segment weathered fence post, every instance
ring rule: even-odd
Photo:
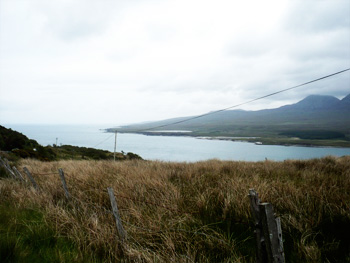
[[[266,253],[264,237],[262,230],[262,223],[260,215],[260,208],[259,210],[260,200],[258,194],[254,189],[250,189],[249,191],[250,203],[255,226],[255,231],[254,231],[256,239],[256,259],[257,263],[263,263],[267,262],[267,253]]]
[[[118,209],[116,200],[114,194],[113,189],[110,187],[107,188],[111,203],[113,214],[116,220],[116,224],[119,237],[122,243],[123,243],[126,237],[126,233],[122,225]]]
[[[10,167],[10,166],[9,162],[7,158],[3,158],[5,159],[3,160],[6,166],[6,167]]]
[[[5,158],[6,159],[2,159],[0,156],[0,164],[2,164],[2,165],[10,176],[15,179],[17,179],[17,176],[16,175],[12,170],[9,164],[7,159]]]
[[[259,205],[262,222],[263,230],[265,241],[266,249],[268,257],[268,262],[279,263],[285,262],[284,257],[282,238],[282,233],[278,231],[278,221],[280,225],[280,220],[276,220],[273,211],[273,206],[269,203],[263,203]]]
[[[254,189],[250,189],[249,192],[250,201],[252,214],[254,218],[255,227],[256,227],[255,233],[256,237],[256,263],[284,263],[285,261],[283,247],[282,234],[280,218],[275,218],[272,205],[269,203],[260,203],[260,199],[258,197],[258,193]]]
[[[280,262],[285,262],[285,257],[284,253],[283,240],[282,233],[281,220],[279,216],[278,218],[276,218],[277,229],[279,242],[279,254],[280,252],[283,258],[283,261]]]
[[[60,177],[62,182],[63,188],[65,192],[65,195],[67,199],[70,199],[70,196],[67,186],[62,168],[60,168],[58,169]]]
[[[39,188],[37,184],[29,171],[25,166],[23,169],[24,171],[27,175],[33,186],[36,190],[39,190]]]
[[[25,181],[22,175],[14,165],[12,168],[12,169],[20,180],[23,181]]]

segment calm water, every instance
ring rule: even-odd
[[[148,136],[133,134],[118,134],[117,139],[117,151],[131,152],[135,153],[148,160],[179,161],[184,161],[191,162],[211,159],[257,161],[265,160],[265,158],[272,160],[303,159],[317,158],[329,155],[339,156],[350,155],[350,148],[311,147],[278,146],[260,145],[256,145],[252,143],[197,139],[188,137],[158,136]],[[112,151],[114,150],[114,134],[106,133],[101,129],[109,128],[114,126],[93,126],[37,125],[2,125],[20,132],[32,139],[36,140],[41,144],[45,146],[55,144],[58,137],[58,145],[63,144],[97,148]]]

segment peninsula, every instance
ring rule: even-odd
[[[268,109],[256,111],[232,110],[228,110],[212,114],[205,115],[199,118],[192,118],[196,116],[174,118],[160,121],[129,125],[118,128],[113,128],[107,129],[108,132],[133,133],[137,133],[146,135],[189,136],[210,139],[247,141],[259,144],[282,145],[325,146],[350,147],[350,94],[341,99],[332,96],[316,95],[312,95],[305,98],[297,103],[291,105],[287,105],[274,109]]]

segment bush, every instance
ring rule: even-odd
[[[305,131],[289,131],[280,133],[280,135],[283,135],[291,137],[297,137],[301,139],[321,140],[338,139],[345,139],[346,137],[344,133],[333,131],[312,130],[311,130]]]

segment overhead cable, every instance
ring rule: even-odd
[[[196,119],[215,114],[234,108],[247,104],[251,103],[255,101],[263,99],[274,95],[294,89],[325,79],[342,73],[350,70],[350,68],[349,68],[342,70],[322,77],[303,83],[295,86],[284,89],[265,95],[245,102],[238,104],[225,108],[218,110],[195,116],[182,120],[166,124],[138,130],[134,130],[134,132],[140,132],[152,130],[162,128],[169,126],[186,122]]]
[[[105,139],[93,146],[92,148],[95,148],[99,145],[108,140],[113,136],[115,135],[113,134],[111,135]]]

